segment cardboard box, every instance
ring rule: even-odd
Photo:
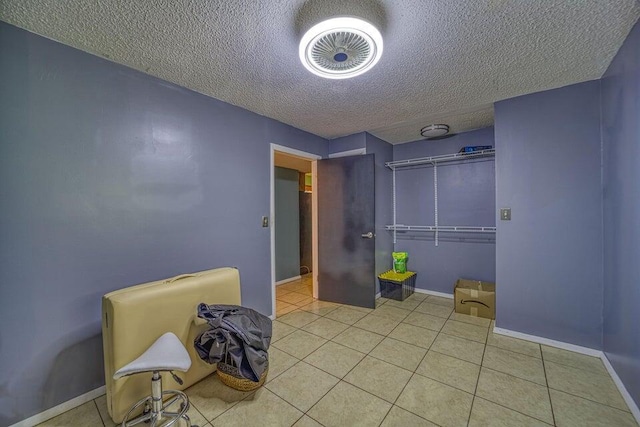
[[[454,288],[455,312],[472,316],[491,319],[495,319],[495,283],[464,279],[458,279]]]

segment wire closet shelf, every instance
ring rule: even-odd
[[[465,162],[474,159],[482,159],[493,160],[495,156],[495,149],[489,149],[466,153],[458,153],[394,161],[385,163],[385,166],[391,169],[393,174],[392,180],[393,194],[392,200],[393,204],[393,224],[385,226],[386,230],[393,231],[393,240],[394,246],[397,242],[397,232],[407,232],[411,231],[420,232],[434,232],[434,236],[435,246],[438,246],[438,236],[440,232],[453,233],[486,233],[488,234],[497,232],[495,226],[447,226],[438,224],[438,183],[437,164],[447,162]],[[413,166],[433,166],[434,176],[434,226],[397,224],[396,187],[396,170]]]

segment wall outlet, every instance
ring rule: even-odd
[[[500,211],[500,216],[501,220],[511,220],[511,208],[501,208]]]
[[[267,216],[262,216],[262,227],[269,227],[269,217]]]

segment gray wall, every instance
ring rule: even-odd
[[[261,216],[269,214],[270,141],[326,157],[328,144],[324,139],[10,26],[0,22],[0,255],[0,390],[0,425],[11,424],[103,385],[100,297],[111,290],[182,273],[223,266],[238,266],[241,276],[243,304],[270,315],[270,229],[261,227]]]
[[[276,282],[300,275],[300,237],[299,218],[300,214],[299,197],[299,171],[280,167],[275,167],[275,195],[275,240]]]
[[[397,233],[396,251],[407,251],[409,255],[409,269],[418,273],[416,283],[418,288],[451,294],[456,280],[460,277],[495,282],[495,236],[491,235],[440,233],[438,247],[434,245],[433,233],[419,232]],[[473,161],[462,164],[439,164],[438,169],[438,201],[440,225],[495,226],[495,174],[494,161],[490,159],[478,162]],[[397,223],[409,225],[434,225],[434,203],[433,168],[421,166],[413,169],[399,169],[396,173],[397,203]],[[399,160],[455,153],[462,147],[468,145],[494,145],[493,128],[487,128],[451,136],[445,139],[428,141],[424,140],[394,146],[394,160]]]
[[[640,23],[637,23],[605,74],[601,82],[602,98],[602,119],[604,154],[604,321],[603,345],[605,353],[636,403],[640,406],[640,334],[637,329],[640,324],[640,252],[640,135]]]
[[[602,295],[603,291],[601,157],[599,80],[497,102],[495,106],[495,120],[497,207],[512,207],[512,221],[497,221],[496,279],[498,284],[496,323],[499,327],[596,349],[602,349]]]
[[[391,268],[391,253],[393,250],[393,241],[389,232],[385,230],[385,225],[392,223],[392,177],[391,170],[385,167],[385,163],[393,160],[393,146],[390,144],[374,136],[366,133],[366,148],[367,154],[374,154],[375,170],[374,168],[375,180],[375,257],[376,275],[388,270]],[[376,292],[379,292],[379,284],[376,277]]]

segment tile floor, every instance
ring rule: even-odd
[[[276,287],[276,316],[278,317],[307,305],[314,301],[312,294],[312,279],[311,274],[305,274],[301,279],[280,285]]]
[[[599,359],[491,333],[492,322],[453,313],[452,300],[416,293],[403,302],[379,299],[375,310],[365,309],[299,298],[295,293],[304,295],[303,289],[292,284],[282,296],[291,295],[282,307],[281,316],[273,323],[274,334],[270,351],[270,370],[267,383],[259,391],[244,393],[233,390],[221,384],[215,374],[187,389],[192,405],[190,413],[193,422],[202,426],[484,426],[638,426]],[[42,424],[48,426],[111,425],[103,396]]]

